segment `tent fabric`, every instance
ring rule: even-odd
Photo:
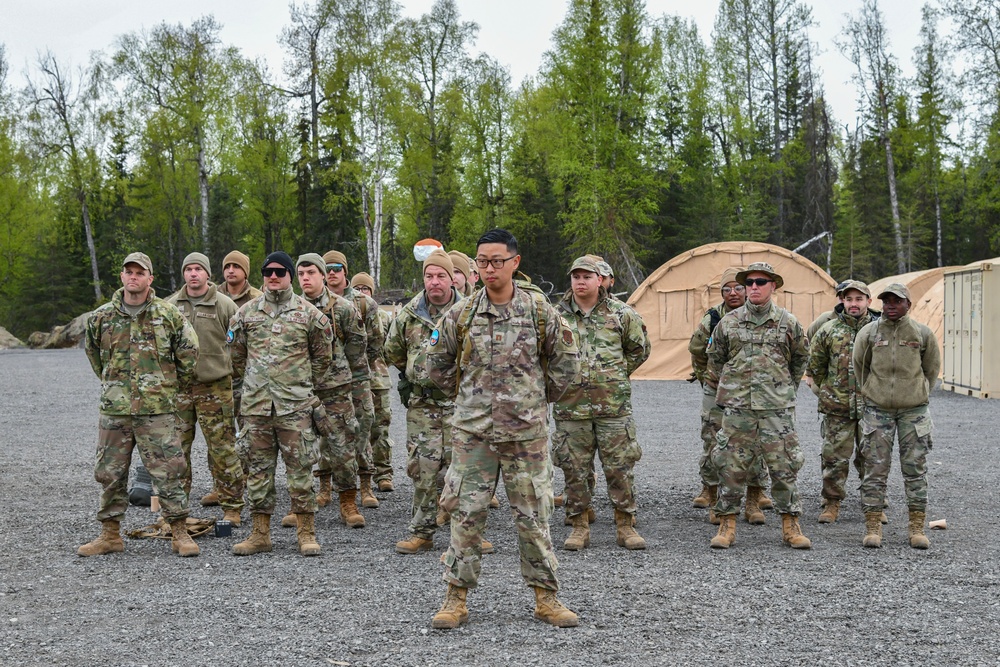
[[[628,299],[628,303],[640,313],[646,324],[652,347],[649,359],[632,375],[632,379],[678,380],[687,378],[692,371],[688,343],[699,322],[709,308],[722,301],[719,277],[728,267],[744,267],[753,262],[767,262],[783,277],[785,285],[774,294],[777,304],[789,309],[805,328],[822,312],[832,309],[836,302],[835,281],[818,266],[804,257],[784,248],[760,242],[720,242],[701,246],[676,256],[651,273]]]

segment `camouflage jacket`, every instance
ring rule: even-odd
[[[429,339],[442,318],[452,305],[461,301],[462,298],[454,288],[451,301],[439,309],[436,315],[432,316],[423,290],[406,304],[390,326],[384,348],[387,361],[397,368],[412,385],[411,406],[421,402],[431,405],[442,405],[451,406],[454,401],[453,393],[446,393],[437,387],[427,375],[426,357]]]
[[[689,350],[691,357],[693,372],[698,381],[704,386],[708,363],[707,349],[711,340],[712,332],[712,310],[718,313],[717,320],[721,321],[721,318],[732,310],[723,302],[706,312],[695,331],[689,343]]]
[[[928,404],[930,391],[936,382],[940,371],[941,357],[937,339],[928,327],[913,320],[907,315],[894,322],[884,317],[868,324],[859,331],[854,345],[853,360],[857,380],[866,403],[888,410],[907,409]]]
[[[380,358],[380,364],[377,365],[378,380],[373,380],[372,389],[389,390],[392,386],[391,378],[389,372],[389,367],[384,348],[384,344],[391,324],[394,318],[392,313],[379,307],[376,312],[377,312],[383,340],[383,348]],[[376,371],[373,370],[373,376]]]
[[[250,301],[262,295],[261,290],[255,288],[247,281],[243,290],[238,294],[231,294],[228,290],[228,284],[224,282],[219,287],[219,292],[230,298],[236,304],[237,308],[241,307]]]
[[[348,286],[342,297],[353,303],[361,315],[364,325],[366,336],[366,354],[368,367],[362,375],[356,372],[354,377],[354,381],[370,381],[372,388],[381,389],[391,388],[387,386],[383,387],[378,375],[385,365],[382,355],[382,348],[384,344],[384,334],[378,321],[378,304],[370,297]]]
[[[428,378],[447,395],[456,397],[452,427],[498,442],[528,440],[547,437],[547,402],[559,400],[580,373],[579,349],[572,329],[545,298],[515,284],[513,298],[509,304],[498,308],[488,300],[486,289],[456,304],[448,311],[430,337],[426,359]],[[470,322],[459,322],[466,311],[471,315]],[[539,341],[539,328],[544,331],[543,339]]]
[[[363,373],[367,372],[366,338],[363,324],[359,313],[351,302],[337,295],[324,286],[323,293],[316,299],[305,299],[329,318],[333,332],[333,356],[329,372],[316,387],[317,392],[351,384],[355,373]]]
[[[621,302],[608,298],[606,291],[600,287],[601,297],[589,314],[585,314],[576,304],[571,291],[560,301],[559,308],[579,341],[581,369],[577,379],[553,406],[554,418],[561,420],[574,420],[626,416],[632,414],[630,375],[648,358],[651,348],[645,325],[638,313]]]
[[[213,382],[233,374],[229,347],[227,343],[227,333],[230,320],[238,309],[235,303],[226,296],[220,293],[214,284],[209,283],[208,291],[204,294],[202,300],[195,306],[189,298],[186,285],[166,300],[175,306],[192,325],[198,337],[199,345],[199,355],[195,380],[199,383]]]
[[[786,409],[795,405],[796,393],[807,363],[809,354],[808,339],[794,315],[771,302],[761,308],[748,303],[726,315],[717,326],[708,349],[709,364],[706,379],[707,385],[716,390],[716,402],[719,406],[739,409],[764,410]]]
[[[810,341],[810,354],[806,373],[813,378],[818,398],[818,410],[822,413],[857,419],[861,418],[861,409],[852,359],[855,337],[862,327],[872,321],[871,313],[866,312],[859,318],[853,317],[842,311],[837,313],[836,318],[825,323]]]
[[[812,322],[807,331],[807,336],[810,342],[814,339],[819,330],[827,323],[837,318],[839,312],[843,312],[843,304],[838,304],[833,310],[823,312]]]
[[[241,415],[269,416],[273,407],[277,417],[310,408],[315,398],[314,389],[327,377],[332,361],[332,327],[328,318],[301,296],[295,295],[290,288],[278,295],[278,301],[272,301],[276,294],[268,292],[244,305],[231,320],[228,336],[231,344],[234,374],[243,379]]]
[[[121,287],[109,302],[96,309],[87,322],[85,336],[85,350],[94,371],[101,381],[100,413],[108,415],[149,415],[174,413],[179,389],[194,382],[199,350],[196,332],[176,307],[157,297],[151,288],[145,308],[133,317],[122,309],[124,291]]]

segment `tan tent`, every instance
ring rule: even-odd
[[[882,303],[876,296],[891,283],[900,283],[907,286],[910,292],[911,308],[909,315],[913,320],[927,325],[934,333],[943,349],[943,297],[944,289],[943,276],[945,271],[961,268],[957,266],[940,267],[883,278],[869,284],[873,299],[872,308],[882,310]]]
[[[836,304],[835,290],[836,282],[813,262],[789,250],[765,243],[751,242],[722,242],[704,245],[676,256],[657,269],[637,288],[628,301],[644,318],[652,344],[652,352],[649,358],[633,375],[633,379],[649,379],[672,380],[687,378],[691,371],[688,343],[697,325],[708,309],[721,302],[719,279],[725,269],[732,266],[744,267],[753,262],[762,261],[769,262],[784,279],[784,286],[774,295],[778,304],[789,309],[805,327],[824,311],[829,310]]]

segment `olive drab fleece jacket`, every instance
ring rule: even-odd
[[[193,327],[198,337],[199,345],[199,354],[195,377],[196,383],[209,383],[232,375],[232,366],[227,336],[230,321],[239,309],[230,298],[219,292],[216,285],[209,283],[208,290],[196,306],[191,302],[186,285],[166,300],[177,307]]]
[[[940,370],[941,360],[937,339],[928,327],[904,316],[893,322],[884,317],[863,327],[855,340],[853,355],[854,370],[865,402],[883,409],[907,409],[927,404],[929,400],[929,394],[937,379]]]

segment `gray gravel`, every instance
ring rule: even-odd
[[[998,496],[994,459],[1000,422],[1000,404],[935,391],[931,402],[936,428],[931,464],[931,519],[947,518],[949,530],[930,532],[931,548],[923,552],[908,548],[901,479],[896,464],[890,483],[890,520],[881,551],[860,547],[863,524],[854,489],[839,523],[819,527],[819,439],[814,397],[804,387],[799,396],[799,430],[808,461],[799,478],[806,509],[803,525],[815,548],[796,552],[781,545],[779,519],[770,512],[763,528],[739,522],[736,546],[721,553],[707,548],[715,529],[689,502],[698,489],[698,391],[684,382],[642,382],[635,385],[636,415],[645,456],[635,472],[640,496],[640,530],[650,546],[646,552],[627,552],[614,545],[613,513],[602,490],[590,549],[577,553],[559,551],[562,600],[582,618],[578,629],[554,629],[532,619],[533,599],[520,578],[515,535],[507,504],[490,514],[489,535],[498,553],[485,557],[479,589],[470,594],[470,624],[452,632],[434,631],[428,626],[445,592],[438,557],[448,538],[439,533],[435,553],[396,556],[392,545],[405,534],[411,486],[403,471],[404,420],[399,404],[393,404],[397,492],[381,495],[382,507],[366,511],[367,529],[342,528],[329,507],[317,517],[322,557],[305,560],[297,555],[293,530],[274,528],[275,552],[248,558],[231,557],[229,548],[248,534],[247,522],[229,538],[201,537],[201,558],[177,559],[164,541],[127,540],[125,554],[85,559],[75,556],[76,545],[94,538],[98,488],[92,477],[99,386],[81,350],[0,351],[0,665],[499,665],[704,664],[710,661],[744,665],[997,664],[1000,655],[997,516]],[[195,443],[194,498],[210,490],[201,436]],[[137,528],[152,520],[147,509],[130,508],[124,527]],[[560,546],[569,532],[558,509],[552,525],[554,541]],[[217,508],[194,508],[194,516],[217,516]],[[287,494],[279,492],[279,512],[288,510]]]

